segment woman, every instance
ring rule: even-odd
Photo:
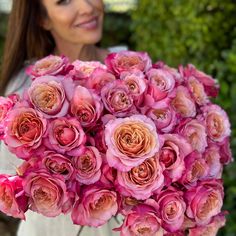
[[[7,94],[14,92],[22,93],[23,89],[28,86],[30,81],[24,71],[25,67],[37,59],[41,58],[50,54],[66,55],[72,62],[76,59],[89,61],[94,60],[103,61],[109,51],[96,47],[95,44],[99,42],[102,36],[102,29],[104,13],[104,6],[102,0],[35,0],[31,1],[27,0],[14,0],[13,7],[9,21],[9,28],[6,40],[5,51],[3,62],[1,82],[1,92]],[[30,211],[26,215],[26,222],[21,222],[17,236],[76,236],[81,227],[73,225],[69,215],[67,216],[62,215],[55,218],[47,218]],[[1,152],[5,157],[1,156],[0,163],[0,173],[5,173],[14,174],[14,166],[20,165],[19,161],[9,153],[4,145],[1,145]],[[112,228],[117,227],[113,218],[109,223],[97,229],[85,227],[80,235],[90,236],[94,235],[99,236],[99,235],[106,236],[117,235],[117,233],[112,232]]]

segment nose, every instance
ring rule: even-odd
[[[78,0],[74,2],[78,3],[77,4],[77,7],[79,14],[83,15],[84,14],[91,14],[94,10],[94,6],[92,2],[93,1],[95,0]]]

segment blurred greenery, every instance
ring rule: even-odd
[[[223,107],[227,112],[230,118],[232,126],[232,140],[231,145],[234,157],[236,153],[236,50],[236,0],[226,0],[222,1],[216,0],[203,0],[199,1],[193,0],[160,0],[156,1],[146,0],[140,0],[137,9],[132,14],[132,41],[136,50],[146,51],[151,55],[154,60],[162,60],[171,66],[190,63],[194,64],[200,69],[218,79],[221,87],[220,95],[215,101]],[[225,168],[224,173],[225,197],[224,204],[224,208],[230,212],[227,218],[227,224],[219,235],[230,236],[236,235],[236,163],[234,162]]]

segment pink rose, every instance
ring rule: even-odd
[[[156,204],[157,215],[161,220],[161,226],[166,230],[169,232],[174,232],[181,229],[181,227],[184,221],[184,214],[186,209],[186,205],[183,198],[183,193],[182,191],[178,191],[178,189],[171,187],[169,187],[169,188],[163,191],[159,194],[156,196],[157,206]]]
[[[66,181],[67,180],[70,179],[74,171],[74,169],[70,160],[66,157],[62,155],[52,151],[46,151],[43,153],[44,159],[43,157],[42,162],[45,167],[51,174],[60,175],[64,177]]]
[[[145,160],[154,156],[159,150],[160,145],[158,136],[156,130],[155,124],[148,117],[141,115],[135,115],[125,118],[120,118],[112,120],[108,122],[105,128],[105,138],[106,144],[108,148],[106,155],[107,161],[110,167],[114,167],[121,171],[128,171],[135,167],[139,165]]]
[[[0,175],[0,211],[1,211],[10,216],[24,220],[25,220],[25,216],[24,214],[26,211],[28,207],[28,200],[23,189],[22,184],[22,180],[19,176],[14,176]]]
[[[230,127],[230,123],[228,117],[226,113],[222,108],[217,105],[213,104],[202,107],[202,109],[203,117],[199,117],[199,119],[205,121],[206,131],[209,138],[216,142],[220,142],[230,135],[231,132]]]
[[[53,149],[62,154],[74,155],[78,155],[83,147],[86,141],[86,136],[78,120],[74,118],[69,118],[61,117],[63,118],[58,118],[52,121],[51,122],[48,127],[48,137],[44,139],[44,144],[51,149]]]
[[[27,100],[31,102],[35,109],[39,110],[47,118],[61,117],[66,115],[68,113],[69,105],[69,101],[71,100],[74,89],[74,85],[72,79],[63,77],[47,76],[43,76],[38,78],[34,81],[33,81],[26,94],[25,95]]]
[[[197,225],[204,225],[208,224],[211,220],[213,216],[215,216],[220,213],[223,203],[223,189],[222,182],[221,180],[217,180],[213,179],[215,180],[208,180],[200,182],[197,186],[190,189],[185,193],[185,198],[187,202],[187,209],[186,213],[188,217],[193,219],[196,221]]]
[[[105,60],[105,63],[109,69],[117,75],[118,75],[122,72],[126,71],[139,70],[143,72],[147,71],[151,67],[151,63],[152,63],[150,58],[146,52],[123,51],[122,51],[121,52],[109,54]]]
[[[136,113],[136,108],[135,108],[133,99],[131,94],[126,86],[123,81],[119,80],[112,82],[103,87],[101,94],[102,100],[106,109],[115,116],[120,117],[122,117],[130,115]]]
[[[185,118],[188,117],[195,117],[196,113],[196,108],[195,103],[191,97],[186,87],[182,86],[178,86],[173,92],[171,96],[175,96],[174,97],[172,101],[172,105],[173,107],[176,111],[178,113],[183,117]]]
[[[160,69],[156,69],[152,68],[146,74],[149,81],[148,94],[150,94],[156,102],[164,98],[174,89],[175,85],[175,79],[172,75],[171,73],[170,73],[166,70]]]
[[[48,174],[44,169],[32,172],[31,172],[24,178],[23,183],[24,189],[26,193],[29,198],[30,209],[43,215],[49,217],[54,217],[58,215],[63,212],[63,206],[67,203],[68,199],[66,187],[63,177],[57,176]]]
[[[181,183],[187,188],[188,188],[191,186],[195,186],[197,185],[197,181],[205,179],[207,177],[209,170],[209,168],[205,160],[203,159],[201,154],[196,151],[194,151],[186,157],[185,158],[185,170],[180,180]]]
[[[117,173],[116,188],[120,193],[121,194],[125,196],[130,196],[134,197],[139,200],[143,200],[147,199],[155,192],[159,190],[163,187],[164,181],[164,177],[162,173],[162,168],[159,163],[157,157],[151,157],[153,158],[146,159],[143,163],[136,167],[133,167],[131,170],[127,172],[123,172],[119,171]]]
[[[57,56],[53,55],[50,55],[38,61],[32,66],[30,73],[32,75],[36,77],[38,77],[46,75],[54,75],[63,74],[63,69],[64,71],[69,61],[68,62],[68,58],[64,57]],[[28,72],[29,74],[29,71]]]
[[[74,224],[82,225],[91,226],[97,227],[103,225],[109,221],[112,216],[116,215],[118,209],[116,192],[105,189],[94,186],[89,186],[83,193],[81,201],[77,201],[73,209],[71,217]]]
[[[101,173],[102,158],[99,152],[95,147],[91,146],[86,146],[84,150],[82,151],[80,155],[72,158],[72,161],[74,165],[75,171],[75,179],[81,183],[88,185],[92,184],[96,182],[100,179]]]
[[[160,150],[158,154],[159,156],[159,160],[164,166],[164,175],[166,179],[166,184],[173,182],[177,180],[181,177],[185,167],[184,164],[184,158],[193,151],[190,145],[185,138],[177,134],[165,134],[161,136],[162,142],[163,143],[160,148]]]
[[[43,118],[41,114],[31,108],[23,107],[19,107],[12,110],[8,113],[7,125],[5,138],[5,142],[9,149],[11,151],[21,158],[29,158],[32,154],[37,148],[41,147],[42,139],[45,133],[47,126],[47,121]]]
[[[163,236],[163,231],[161,227],[160,226],[160,219],[156,216],[155,211],[153,208],[148,205],[144,204],[140,204],[140,205],[134,207],[132,211],[128,214],[126,216],[122,225],[119,229],[116,229],[116,231],[121,231],[120,234],[122,236],[142,236],[140,235],[147,236]]]
[[[93,92],[84,87],[78,85],[75,89],[71,103],[71,112],[78,120],[81,124],[82,126],[87,128],[95,125],[102,113],[103,109],[103,105],[100,98]]]
[[[176,130],[176,132],[184,136],[189,143],[191,144],[193,150],[197,150],[198,152],[203,153],[208,145],[207,140],[206,128],[205,127],[203,123],[195,119],[187,119],[182,122],[179,125]]]
[[[106,163],[103,162],[102,168],[101,171],[101,175],[100,182],[104,185],[102,186],[106,186],[106,188],[113,188],[114,186],[115,181],[117,174],[117,170],[111,167]]]
[[[220,149],[220,154],[221,158],[220,159],[221,163],[226,165],[233,161],[232,150],[231,152],[230,145],[230,138],[228,137],[224,139],[221,143],[216,143],[219,145]]]

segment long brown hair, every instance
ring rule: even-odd
[[[5,43],[3,59],[1,68],[0,91],[1,95],[3,93],[9,81],[23,66],[25,61],[29,61],[36,58],[41,58],[46,56],[51,53],[54,49],[55,45],[53,38],[49,31],[44,30],[40,23],[42,21],[42,17],[46,17],[47,15],[46,11],[40,2],[40,0],[13,0],[13,5],[11,13],[9,17],[8,26],[8,30]]]

